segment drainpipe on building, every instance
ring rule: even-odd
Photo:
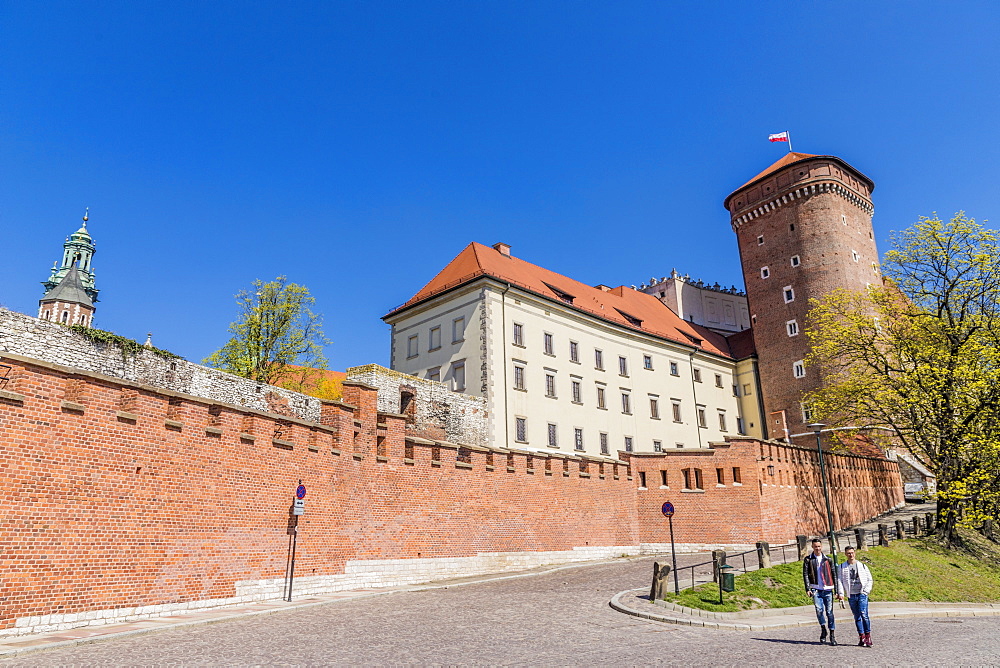
[[[511,286],[508,282],[501,295],[501,320],[503,355],[502,353],[503,376],[504,418],[503,422],[504,428],[504,436],[503,447],[509,447],[509,426],[508,403],[507,366],[507,358],[508,354],[506,340],[507,323],[505,313],[505,296]]]
[[[694,375],[693,360],[697,350],[692,350],[689,354],[689,371],[691,379],[693,402],[694,400],[695,416],[695,424],[698,436],[699,449],[703,447],[703,443],[701,435],[701,426],[698,419],[698,407]]]
[[[752,366],[754,380],[756,388],[759,413],[762,424],[762,440],[768,440],[768,418],[765,411],[764,400],[762,392],[760,379],[759,366],[757,361],[753,361]]]

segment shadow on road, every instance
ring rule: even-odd
[[[751,639],[766,642],[785,644],[805,644],[812,645],[821,644],[815,641],[799,640],[788,639],[768,638],[753,638]]]

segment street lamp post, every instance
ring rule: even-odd
[[[821,430],[827,426],[823,423],[813,423],[806,426],[814,431],[816,438],[821,474],[823,489],[827,514],[828,526],[828,533],[834,566],[836,568],[836,546],[834,534],[834,527],[827,478],[824,461],[824,457],[821,442]]]

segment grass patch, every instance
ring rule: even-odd
[[[912,539],[892,542],[889,547],[876,547],[859,553],[859,558],[871,568],[875,581],[870,601],[931,602],[1000,602],[1000,547],[974,535],[964,536],[964,550],[947,549],[932,538]],[[741,575],[736,578],[736,592],[724,592],[723,603],[719,605],[719,588],[715,582],[666,596],[665,600],[689,607],[719,612],[728,612],[764,608],[778,608],[808,605],[811,601],[803,586],[801,562],[793,562]]]

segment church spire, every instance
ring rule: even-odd
[[[92,262],[96,247],[87,228],[90,208],[86,208],[81,228],[66,238],[61,262],[54,263],[48,280],[43,282],[45,293],[39,303],[39,318],[53,320],[66,324],[81,324],[90,326],[95,308],[94,303],[98,301]]]

